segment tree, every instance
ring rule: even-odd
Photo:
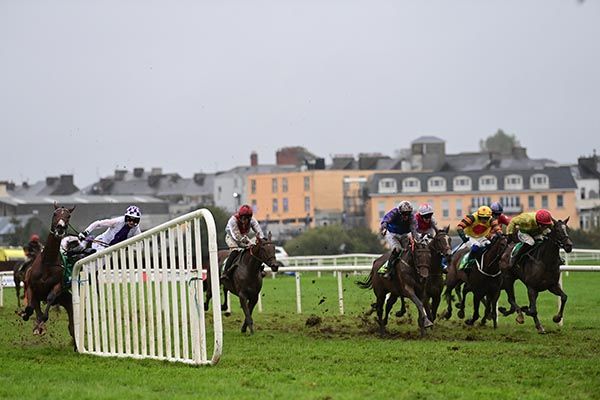
[[[287,242],[284,247],[290,256],[305,255],[331,255],[349,253],[382,253],[384,249],[377,236],[367,228],[363,227],[358,227],[347,229],[339,225],[329,225],[308,230],[299,236]]]
[[[480,140],[480,147],[481,151],[497,152],[505,154],[511,153],[513,148],[521,145],[519,143],[514,134],[513,136],[505,133],[502,129],[499,129],[494,135],[490,136],[484,140]]]

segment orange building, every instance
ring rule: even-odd
[[[259,221],[269,221],[270,223],[323,225],[328,223],[341,222],[346,219],[362,216],[362,224],[364,224],[364,191],[369,177],[377,171],[359,170],[307,170],[302,171],[254,174],[248,176],[247,195],[249,203],[255,211],[255,215]]]
[[[571,216],[569,225],[574,228],[579,228],[576,204],[576,184],[569,167],[547,167],[542,169],[526,170],[492,170],[444,172],[408,172],[378,173],[373,175],[368,184],[369,196],[366,206],[366,214],[369,227],[374,231],[378,231],[382,217],[402,200],[410,201],[416,209],[420,203],[429,202],[435,210],[434,216],[440,226],[450,225],[453,230],[465,214],[473,212],[481,205],[488,205],[496,200],[503,204],[505,214],[513,216],[523,212],[534,211],[541,208],[547,208],[554,217],[562,219]]]

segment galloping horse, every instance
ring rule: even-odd
[[[431,266],[429,274],[426,281],[425,290],[425,306],[430,319],[433,323],[437,317],[437,312],[440,302],[444,284],[442,260],[445,257],[449,263],[452,257],[451,239],[448,234],[449,226],[443,229],[439,229],[434,237],[430,239],[428,246],[431,252]],[[401,308],[396,314],[397,317],[402,317],[406,312],[406,305],[403,297],[400,297],[401,303]]]
[[[275,246],[271,240],[272,239],[270,231],[266,239],[257,238],[256,243],[251,245],[238,254],[232,266],[234,269],[231,274],[231,278],[220,282],[223,286],[226,299],[228,291],[239,297],[241,307],[245,315],[245,319],[240,332],[245,333],[249,327],[250,333],[254,333],[252,314],[254,308],[257,302],[263,284],[262,267],[263,263],[270,267],[272,271],[277,271],[280,265],[275,256]],[[206,309],[212,295],[208,290],[205,305]]]
[[[464,321],[468,325],[473,325],[479,318],[479,306],[481,301],[484,301],[485,308],[484,317],[482,320],[483,325],[487,319],[492,319],[494,328],[497,328],[497,316],[496,307],[500,293],[500,289],[502,281],[502,275],[500,267],[502,257],[508,246],[508,240],[505,235],[494,236],[489,246],[485,250],[483,254],[474,261],[476,265],[466,277],[466,284],[463,289],[463,294],[460,309],[463,310],[467,292],[473,292],[473,317]]]
[[[50,230],[43,250],[33,261],[25,277],[26,291],[25,295],[27,303],[25,310],[20,315],[27,322],[35,309],[36,315],[36,324],[32,333],[40,335],[46,333],[44,324],[48,319],[48,313],[51,306],[55,304],[60,304],[67,310],[69,321],[69,331],[74,341],[72,298],[69,289],[63,287],[64,277],[59,251],[61,238],[66,234],[71,214],[75,207],[68,209],[64,207],[59,207],[54,203],[54,209]],[[41,301],[47,302],[45,312],[41,310]]]
[[[505,317],[515,311],[520,312],[521,310],[533,318],[539,334],[544,334],[545,330],[539,321],[536,303],[539,292],[547,290],[560,297],[561,301],[559,311],[553,318],[554,323],[558,323],[562,320],[564,308],[568,297],[561,288],[559,283],[561,262],[559,252],[561,247],[568,253],[572,252],[573,244],[568,235],[567,229],[568,217],[564,220],[553,220],[553,224],[545,240],[531,251],[520,258],[514,267],[506,272],[504,286],[511,304],[511,310],[498,309]],[[527,287],[529,306],[519,308],[516,304],[514,294],[514,283],[515,279],[520,279]]]
[[[376,302],[371,308],[376,310],[381,335],[384,335],[389,313],[397,299],[401,296],[410,298],[416,306],[419,314],[418,322],[421,336],[425,336],[425,329],[434,325],[429,318],[424,304],[426,280],[428,276],[431,262],[431,252],[425,243],[419,242],[405,243],[409,240],[404,236],[402,246],[407,249],[398,259],[394,266],[395,272],[392,279],[385,279],[377,272],[380,268],[389,258],[391,253],[387,252],[375,260],[368,278],[364,281],[359,281],[355,283],[363,289],[372,288],[376,296]],[[391,294],[389,300],[385,301],[387,293]],[[385,302],[385,316],[383,310]]]

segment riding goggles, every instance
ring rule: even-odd
[[[131,216],[126,216],[125,218],[125,222],[132,222],[137,225],[140,221],[140,218],[130,217]]]

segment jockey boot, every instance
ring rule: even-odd
[[[471,251],[463,268],[461,269],[468,275],[469,275],[472,269],[472,266],[475,261],[476,256],[473,251]]]
[[[232,268],[231,268],[235,259],[237,258],[238,252],[237,250],[232,250],[226,260],[226,262],[223,268],[223,271],[220,277],[221,280],[226,280],[230,279],[229,273]]]
[[[393,277],[395,270],[395,266],[400,254],[393,251],[390,256],[388,260],[386,270],[384,274],[383,273],[383,278],[387,279],[391,279]]]

